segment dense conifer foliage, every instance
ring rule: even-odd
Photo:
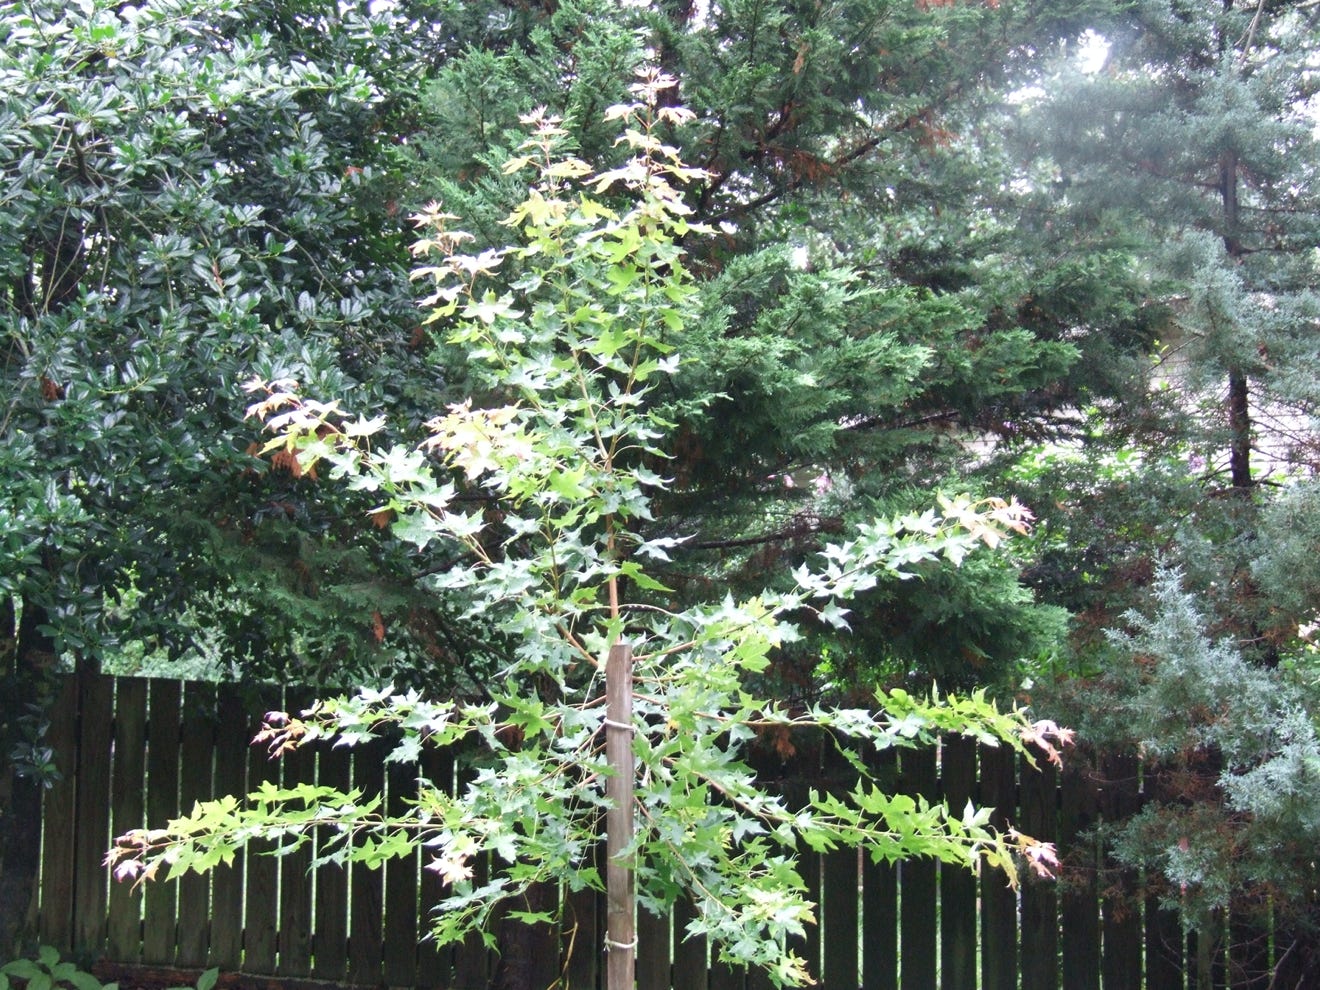
[[[1309,781],[1316,749],[1313,623],[1317,608],[1314,555],[1316,329],[1320,324],[1317,263],[1315,14],[1306,4],[1227,4],[1194,7],[1140,3],[1094,25],[1110,42],[1104,69],[1087,76],[1045,73],[1021,134],[1054,168],[1050,220],[1059,236],[1101,246],[1142,273],[1152,338],[1148,367],[1115,403],[1097,404],[1091,442],[1079,451],[1053,452],[1024,471],[1043,517],[1039,535],[1047,548],[1032,576],[1079,614],[1069,665],[1056,688],[1099,747],[1147,754],[1150,798],[1141,816],[1117,830],[1123,856],[1143,868],[1166,905],[1204,935],[1202,970],[1226,944],[1231,958],[1275,917],[1276,985],[1310,985],[1316,978],[1313,847]]]

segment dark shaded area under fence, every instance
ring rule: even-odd
[[[189,970],[217,966],[224,972],[362,986],[482,988],[493,984],[530,989],[593,990],[603,984],[604,895],[567,895],[560,930],[518,934],[510,924],[500,930],[502,953],[491,952],[477,939],[441,951],[422,938],[427,905],[436,901],[440,880],[415,856],[378,870],[325,866],[311,872],[312,848],[278,858],[248,852],[207,876],[152,883],[138,890],[111,881],[101,862],[113,836],[136,827],[161,824],[199,799],[248,792],[264,780],[356,787],[398,806],[412,793],[419,772],[441,786],[458,786],[453,756],[429,752],[420,766],[385,765],[378,747],[298,752],[275,763],[248,744],[264,711],[305,707],[306,691],[83,675],[65,680],[50,727],[64,779],[45,796],[38,933],[45,944],[117,964]],[[1139,769],[1136,760],[1110,760],[1101,774],[1032,766],[1003,751],[955,737],[940,747],[880,755],[875,769],[900,791],[994,807],[996,820],[1057,844],[1070,865],[1064,883],[1028,882],[1016,893],[992,870],[978,876],[925,861],[879,866],[850,853],[803,854],[801,862],[821,922],[800,950],[827,990],[1010,990],[1106,990],[1195,988],[1195,963],[1209,959],[1219,985],[1263,990],[1268,984],[1268,934],[1228,926],[1209,952],[1183,936],[1175,916],[1141,900],[1136,877],[1117,868],[1083,833],[1102,816],[1113,821],[1140,806]],[[709,963],[706,943],[681,938],[687,907],[680,904],[673,918],[639,917],[638,990],[763,990],[768,979]],[[767,771],[787,791],[841,781],[821,754],[802,747],[790,763]]]

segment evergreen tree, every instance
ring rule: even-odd
[[[1319,316],[1313,248],[1320,228],[1313,180],[1318,155],[1311,99],[1315,85],[1309,60],[1317,39],[1313,13],[1304,5],[1227,3],[1190,7],[1144,2],[1105,27],[1112,44],[1104,72],[1051,80],[1044,143],[1084,231],[1120,222],[1161,248],[1146,255],[1152,271],[1173,286],[1163,340],[1172,377],[1209,408],[1203,410],[1204,436],[1191,439],[1198,453],[1208,455],[1207,474],[1246,494],[1281,460],[1309,454],[1296,443],[1298,419],[1314,406],[1314,348],[1309,339]]]
[[[1314,339],[1320,314],[1315,167],[1319,159],[1313,105],[1317,21],[1310,5],[1286,3],[1183,5],[1147,1],[1093,23],[1111,45],[1103,69],[1088,75],[1060,68],[1044,73],[1021,121],[1022,146],[1043,157],[1040,199],[1060,237],[1103,247],[1145,279],[1145,327],[1158,335],[1150,367],[1133,368],[1125,402],[1097,402],[1084,443],[1021,466],[1019,496],[1043,509],[1041,567],[1032,575],[1047,597],[1079,610],[1070,677],[1056,687],[1097,745],[1147,754],[1151,797],[1140,817],[1116,825],[1120,854],[1147,871],[1149,887],[1201,934],[1198,980],[1209,986],[1211,949],[1224,937],[1226,914],[1249,929],[1273,909],[1276,984],[1304,986],[1315,980],[1309,797],[1316,696],[1312,652],[1300,635],[1318,609],[1307,520],[1314,512],[1315,384],[1320,354]],[[1228,946],[1230,964],[1247,953],[1236,941]],[[1170,563],[1179,575],[1156,577]]]
[[[1141,453],[1111,479],[1119,485],[1141,485],[1129,492],[1105,486],[1121,503],[1109,532],[1144,518],[1145,535],[1135,543],[1111,539],[1088,573],[1150,573],[1152,551],[1179,552],[1191,580],[1202,585],[1259,658],[1271,663],[1303,613],[1275,608],[1252,561],[1273,551],[1260,540],[1261,515],[1280,480],[1313,471],[1316,350],[1313,339],[1320,312],[1314,251],[1318,217],[1313,176],[1318,155],[1311,102],[1314,83],[1307,61],[1317,39],[1313,13],[1306,5],[1213,5],[1193,10],[1150,2],[1096,24],[1111,40],[1104,70],[1085,76],[1075,71],[1042,75],[1036,103],[1024,117],[1024,148],[1039,155],[1050,183],[1041,195],[1059,236],[1102,246],[1144,278],[1144,320],[1128,320],[1129,328],[1155,334],[1154,368],[1128,368],[1130,383],[1121,402],[1097,402],[1088,446],[1097,452],[1127,448]],[[1080,517],[1054,514],[1062,546],[1104,544],[1078,528]],[[1091,461],[1084,482],[1096,495],[1096,462]],[[1070,502],[1058,475],[1049,479],[1061,502]]]

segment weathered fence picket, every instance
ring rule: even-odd
[[[433,940],[426,940],[417,945],[417,983],[423,986],[448,986],[453,963],[453,947],[439,948]],[[454,762],[451,753],[430,749],[423,752],[420,769],[421,775],[435,787],[448,792],[452,791]],[[438,873],[423,867],[420,871],[418,909],[418,922],[424,929],[429,913],[428,906],[437,903],[443,891],[443,880]]]
[[[1017,990],[1017,968],[1018,924],[1016,895],[999,873],[983,865],[980,878],[981,896],[981,985],[984,990]],[[990,822],[1000,830],[1007,827],[1012,816],[1010,810],[1017,808],[1017,762],[1012,752],[1004,748],[981,748],[980,759],[979,804],[994,809]]]
[[[483,989],[495,978],[534,990],[557,982],[561,990],[599,990],[604,978],[604,899],[591,891],[566,893],[559,930],[535,932],[496,955],[476,937],[444,950],[423,939],[426,908],[440,896],[442,880],[416,856],[390,862],[384,870],[311,864],[333,838],[326,834],[280,858],[250,849],[207,877],[152,882],[140,891],[109,881],[101,861],[112,834],[173,818],[197,800],[252,790],[262,782],[309,782],[382,794],[387,807],[399,809],[416,795],[419,774],[444,789],[462,787],[469,772],[448,752],[426,753],[420,765],[383,762],[389,744],[301,751],[277,761],[248,744],[263,711],[303,706],[306,692],[81,675],[66,679],[53,710],[50,733],[64,778],[45,794],[38,922],[41,940],[66,952],[100,956],[111,965],[198,969],[208,966],[296,984],[307,977],[348,986]],[[1159,773],[1130,759],[1112,758],[1095,773],[1030,764],[1001,749],[950,738],[941,747],[870,756],[875,777],[892,790],[947,801],[959,813],[968,800],[993,808],[993,821],[1060,844],[1067,866],[1067,883],[1029,882],[1014,892],[994,870],[975,875],[923,860],[892,865],[845,851],[801,854],[798,865],[822,923],[795,946],[829,990],[963,990],[978,985],[984,990],[1123,990],[1142,987],[1179,990],[1201,969],[1235,990],[1257,990],[1267,985],[1272,938],[1258,917],[1224,919],[1221,936],[1188,943],[1174,914],[1138,897],[1136,879],[1109,860],[1088,829],[1099,819],[1126,815],[1160,785]],[[685,937],[694,908],[680,903],[669,918],[639,914],[638,990],[768,990],[767,977],[722,965],[705,939]],[[795,733],[756,758],[756,769],[792,803],[801,804],[809,787],[848,788],[850,771],[815,737]],[[489,875],[490,863],[474,863],[478,883]],[[554,906],[555,890],[534,893]]]
[[[1059,926],[1057,910],[1057,889],[1054,883],[1035,879],[1027,871],[1021,893],[1021,926],[1020,967],[1023,990],[1058,990],[1058,970]],[[1020,830],[1043,841],[1054,842],[1058,836],[1057,800],[1058,796],[1057,775],[1054,768],[1042,759],[1036,759],[1034,767],[1024,756],[1020,761]]]
[[[350,868],[349,954],[347,979],[350,984],[369,985],[379,982],[383,949],[383,871],[372,869],[362,864],[353,864]],[[365,795],[382,793],[384,788],[384,761],[388,748],[384,741],[376,739],[355,748],[353,758],[353,786]],[[357,839],[355,843],[360,844],[366,839]]]
[[[311,971],[314,978],[338,983],[344,979],[347,967],[348,923],[348,871],[344,866],[331,863],[318,868],[315,878],[315,908],[316,926],[313,935],[313,959]],[[347,749],[321,749],[317,754],[318,783],[347,791],[350,781],[350,754]],[[319,834],[316,838],[317,856],[323,847],[331,842],[331,836]]]
[[[116,685],[115,704],[111,831],[115,836],[145,825],[144,786],[147,714],[147,682],[142,679],[122,679]],[[107,951],[112,957],[136,962],[141,944],[142,889],[128,884],[114,882],[110,886]]]
[[[667,990],[671,985],[671,967],[670,944],[671,934],[670,917],[660,917],[653,914],[644,907],[639,907],[637,913],[637,929],[636,990]]]
[[[154,680],[149,684],[147,778],[150,783],[146,795],[147,819],[149,824],[160,824],[179,815],[178,787],[181,731],[180,727],[182,684],[171,681]],[[176,930],[177,882],[162,879],[147,885],[144,890],[145,908],[143,935],[142,961],[147,964],[168,965],[173,964]],[[42,886],[43,912],[46,891],[44,882]]]
[[[902,990],[927,990],[938,985],[937,934],[937,864],[928,858],[904,861],[899,865],[900,885],[900,944],[899,949],[900,983]],[[938,790],[937,755],[934,749],[902,750],[898,757],[901,771],[900,788],[906,793],[932,800],[936,799]]]
[[[78,827],[74,837],[74,860],[73,936],[75,944],[98,944],[105,939],[108,895],[107,874],[101,865],[110,839],[110,791],[112,746],[105,744],[112,739],[113,680],[89,676],[80,680],[80,716],[77,767],[77,788],[76,811]]]
[[[877,862],[865,855],[861,866],[863,939],[862,950],[862,990],[898,990],[898,874],[896,865],[889,862]],[[881,785],[892,789],[897,777],[897,760],[895,751],[887,750],[868,755],[868,769]]]
[[[238,968],[242,960],[243,942],[243,889],[246,853],[240,849],[231,865],[223,865],[212,871],[212,909],[211,932],[207,965],[230,971]],[[220,795],[247,793],[246,767],[249,739],[231,727],[248,725],[250,715],[237,686],[227,684],[219,686],[217,702],[217,725],[231,728],[217,734],[214,771],[214,793]]]
[[[77,728],[78,724],[79,684],[73,677],[63,683],[51,712],[51,723],[47,738],[55,753],[55,762],[59,777],[46,793],[43,808],[43,838],[41,848],[41,894],[44,902],[48,897],[52,907],[41,914],[43,940],[52,945],[64,946],[73,944],[74,847],[76,832],[76,782],[75,763],[78,743]]]
[[[278,889],[279,859],[267,854],[273,850],[273,843],[264,841],[249,844],[245,865],[244,953],[243,968],[249,972],[275,973],[278,948]],[[262,748],[249,748],[247,767],[248,789],[254,791],[266,782],[276,785],[280,783],[280,762],[270,760]],[[278,689],[269,688],[258,695],[256,711],[277,710],[282,704]]]
[[[1067,850],[1070,881],[1061,892],[1062,984],[1068,990],[1101,990],[1101,935],[1097,880],[1098,856],[1097,843],[1086,834],[1094,824],[1098,810],[1098,788],[1095,780],[1085,767],[1078,767],[1069,763],[1061,776],[1059,837],[1060,847]]]
[[[187,814],[199,802],[213,799],[213,760],[217,736],[215,686],[199,682],[189,682],[184,687],[183,704],[187,727],[182,736],[180,751],[181,768],[179,794],[180,810]],[[178,935],[174,962],[176,966],[186,969],[203,968],[207,961],[213,912],[211,902],[211,875],[191,873],[179,879],[178,894]]]
[[[1142,967],[1140,932],[1140,910],[1135,901],[1136,877],[1111,861],[1106,865],[1115,882],[1109,884],[1102,903],[1103,935],[1102,979],[1105,987],[1141,987]],[[1101,794],[1101,812],[1106,820],[1119,821],[1136,812],[1140,804],[1138,770],[1138,761],[1134,755],[1111,755],[1102,764],[1104,779]]]
[[[940,960],[942,981],[951,986],[974,987],[976,983],[977,939],[977,878],[966,870],[941,868],[940,873]],[[972,797],[976,778],[976,746],[973,740],[963,737],[954,737],[945,741],[941,749],[941,796],[954,814],[960,814]]]
[[[384,917],[389,920],[388,936],[383,940],[383,980],[389,986],[411,986],[415,981],[417,961],[419,899],[418,890],[420,857],[415,849],[410,856],[393,859],[386,864],[384,875],[385,886]],[[409,801],[417,796],[417,767],[396,763],[389,764],[386,777],[388,793],[387,810],[393,814],[403,814]],[[304,875],[310,876],[304,868]]]

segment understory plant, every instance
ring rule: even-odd
[[[610,108],[627,154],[617,167],[599,172],[566,153],[564,127],[543,112],[525,118],[531,134],[504,171],[530,175],[527,198],[507,218],[510,246],[463,253],[472,240],[439,205],[425,212],[417,277],[431,284],[429,321],[468,353],[474,398],[436,414],[420,444],[390,444],[384,415],[351,415],[338,402],[303,396],[293,382],[256,383],[252,409],[276,435],[265,449],[376,497],[375,519],[421,551],[451,550],[431,580],[510,646],[508,664],[481,699],[437,700],[384,688],[320,702],[305,712],[270,714],[259,737],[277,755],[324,739],[348,747],[382,735],[396,740],[387,760],[413,763],[423,748],[478,741],[486,752],[473,780],[456,793],[422,779],[414,805],[392,815],[373,797],[309,784],[204,803],[163,827],[121,835],[107,859],[120,878],[174,877],[225,863],[251,838],[274,839],[282,848],[306,842],[318,827],[336,838],[320,847],[325,859],[376,865],[424,846],[427,865],[447,882],[430,927],[441,944],[485,931],[500,905],[528,923],[550,918],[520,909],[534,884],[574,890],[606,886],[594,862],[598,841],[608,839],[611,987],[619,960],[631,967],[633,895],[653,913],[688,898],[697,908],[686,934],[707,936],[729,965],[763,967],[777,986],[812,980],[791,943],[814,918],[795,859],[799,849],[861,848],[879,862],[924,855],[969,868],[986,861],[1015,881],[1021,860],[1046,873],[1053,851],[1028,837],[991,828],[988,809],[955,809],[883,790],[868,774],[866,754],[886,747],[927,744],[942,732],[964,733],[1024,751],[1034,742],[1053,760],[1065,731],[998,708],[983,696],[921,699],[893,690],[867,709],[789,708],[747,686],[805,621],[847,628],[849,597],[893,576],[917,579],[924,565],[991,549],[1028,519],[1018,504],[944,496],[927,512],[872,522],[794,573],[792,589],[688,605],[645,570],[682,542],[650,532],[652,495],[665,488],[667,422],[658,398],[680,367],[683,332],[696,291],[680,245],[704,232],[689,222],[681,186],[702,180],[662,138],[690,115],[657,99],[672,81],[651,73],[635,87],[636,102]],[[758,733],[810,728],[824,732],[859,775],[848,792],[812,793],[793,807],[757,778],[747,754]]]
[[[0,964],[0,990],[94,990],[118,990],[118,983],[114,982],[103,984],[94,974],[83,969],[74,961],[61,958],[59,950],[43,944],[34,957],[16,959]],[[195,990],[213,990],[218,980],[219,969],[213,968],[201,973],[195,984]],[[169,990],[194,990],[194,987],[176,987]]]

